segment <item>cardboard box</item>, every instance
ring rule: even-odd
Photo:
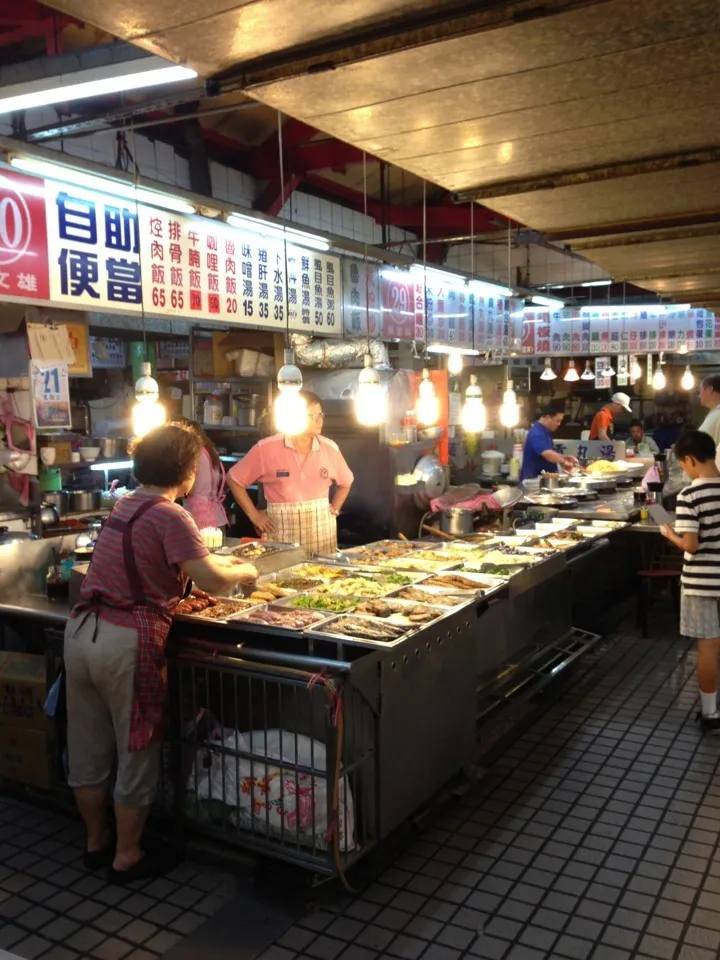
[[[48,720],[44,712],[44,705],[47,694],[46,665],[44,656],[20,653],[8,653],[0,665],[0,727],[5,725],[44,732],[48,731]]]
[[[0,726],[0,777],[46,790],[51,786],[51,761],[48,749],[48,738],[44,732],[13,726]]]

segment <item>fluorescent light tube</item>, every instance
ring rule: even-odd
[[[589,281],[581,283],[580,287],[584,288],[597,287],[608,286],[612,284],[612,279],[602,280]]]
[[[563,309],[565,306],[565,302],[557,298],[550,297],[539,295],[533,295],[531,298],[532,303],[538,305],[553,308]]]
[[[0,102],[0,114],[40,107],[92,97],[101,96],[188,80],[197,77],[197,72],[186,67],[170,64],[159,56],[79,71],[73,73],[5,87]]]
[[[135,185],[129,182],[116,180],[89,173],[80,169],[30,157],[14,156],[10,158],[11,166],[29,173],[107,194],[116,197],[148,204],[188,215],[196,213],[196,208],[190,202],[175,196]]]

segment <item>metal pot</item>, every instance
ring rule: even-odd
[[[542,486],[548,489],[555,489],[561,486],[561,476],[557,473],[544,473],[541,480]]]
[[[49,526],[58,523],[60,519],[60,515],[57,507],[53,504],[42,502],[40,509],[40,519],[42,526]]]
[[[47,492],[42,494],[43,503],[53,506],[61,517],[69,512],[69,495],[67,491],[56,491],[54,492]]]
[[[413,472],[418,482],[423,484],[422,490],[412,494],[416,504],[420,509],[426,510],[431,500],[439,496],[446,490],[446,479],[444,467],[440,460],[432,455],[425,455],[418,461]]]
[[[260,399],[259,395],[241,395],[233,395],[235,410],[235,415],[238,426],[255,426],[257,414],[257,404]]]
[[[462,508],[450,508],[443,511],[441,515],[441,530],[446,533],[456,536],[462,536],[474,532],[473,517],[473,512]]]
[[[124,438],[97,438],[94,444],[100,447],[100,457],[104,459],[115,459],[123,457],[127,454],[127,440]]]
[[[68,493],[69,499],[69,511],[73,513],[85,512],[84,513],[100,510],[102,503],[102,496],[101,491],[71,491]]]

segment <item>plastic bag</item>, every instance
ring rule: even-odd
[[[280,760],[324,773],[326,769],[326,746],[305,736],[275,729],[245,733],[226,730],[223,738],[210,741],[196,764],[198,769],[191,774],[189,785],[193,787],[197,776],[197,799],[223,802],[234,809],[229,818],[234,825],[280,839],[324,850],[329,846],[328,789],[332,791],[331,780],[270,763],[264,760]],[[339,783],[338,815],[339,849],[345,853],[355,850],[353,798],[345,777]],[[238,752],[254,755],[254,760],[236,756]]]

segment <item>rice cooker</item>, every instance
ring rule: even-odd
[[[501,471],[500,469],[504,459],[504,455],[500,451],[494,450],[486,450],[481,455],[481,473],[486,476],[494,477],[500,475]]]

